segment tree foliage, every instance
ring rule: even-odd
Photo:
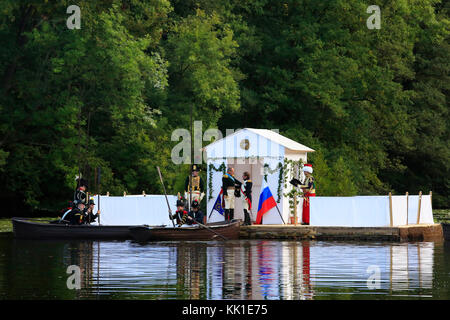
[[[450,25],[448,3],[435,0],[401,0],[389,2],[374,1],[381,9],[381,30],[371,30],[366,27],[367,3],[361,0],[314,1],[310,0],[260,1],[160,0],[142,1],[130,0],[77,1],[81,11],[81,30],[71,30],[66,27],[68,1],[4,0],[0,9],[0,177],[1,200],[8,202],[11,212],[36,208],[58,209],[70,198],[75,186],[75,177],[80,171],[89,179],[91,191],[97,191],[94,174],[96,167],[102,168],[102,191],[114,194],[162,192],[154,166],[162,167],[170,192],[179,192],[189,168],[174,165],[169,157],[176,142],[169,140],[175,128],[189,129],[191,106],[194,120],[202,120],[204,129],[217,126],[221,129],[246,127],[277,128],[283,134],[317,150],[309,159],[314,164],[318,195],[384,194],[391,190],[400,193],[433,190],[434,206],[448,207],[450,180],[449,110],[448,106],[450,49],[449,42]]]

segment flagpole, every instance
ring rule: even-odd
[[[264,209],[265,211],[261,214],[260,219],[258,219],[259,211],[262,210],[263,208],[260,209],[261,201],[264,202],[268,199],[272,198],[273,202],[274,203],[277,210],[284,225],[285,224],[286,224],[284,220],[276,202],[271,192],[267,182],[268,181],[264,180],[263,181],[261,188],[261,192],[260,196],[259,201],[260,202],[258,208],[257,221],[259,220],[261,225],[262,223],[263,225],[263,215],[268,211],[273,208],[273,206],[269,209]],[[268,197],[261,199],[261,198],[264,193],[264,191],[267,187],[268,191],[269,195],[270,193],[270,197]]]
[[[284,220],[278,207],[276,203],[276,207],[281,219],[283,222],[283,224],[286,224]]]
[[[214,210],[214,205],[212,209],[210,212],[209,216],[208,217],[208,221],[209,221]]]

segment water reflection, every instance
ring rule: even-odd
[[[108,298],[123,299],[285,299],[345,298],[407,297],[432,297],[435,243],[431,242],[411,243],[362,243],[275,241],[183,242],[156,242],[143,245],[131,242],[40,242],[13,240],[8,254],[4,254],[6,246],[0,248],[0,294],[1,299],[32,299],[36,298],[83,299]],[[66,270],[69,265],[78,265],[81,269],[81,290],[69,290],[66,285],[67,275]],[[371,265],[379,269],[379,287],[374,289],[368,287],[368,269]]]

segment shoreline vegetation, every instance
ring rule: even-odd
[[[449,222],[450,220],[450,209],[434,209],[433,212],[434,222],[436,223]],[[0,234],[11,233],[13,232],[12,221],[11,223],[11,218],[1,218],[0,221]],[[54,220],[60,217],[40,217],[38,218],[33,218],[35,219],[44,221],[47,220]]]

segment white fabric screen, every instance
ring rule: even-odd
[[[358,196],[354,197],[310,197],[310,224],[314,226],[336,226],[359,227],[383,227],[390,226],[390,219],[389,196]],[[406,217],[407,205],[406,196],[392,196],[393,226],[406,225],[407,215]],[[433,219],[431,201],[431,197],[429,196],[422,196],[421,204],[420,223],[425,224],[434,224]],[[416,224],[417,220],[418,204],[419,196],[408,196],[408,218],[409,224]]]
[[[102,196],[100,198],[100,209],[101,213],[100,218],[101,225],[140,225],[144,224],[151,225],[167,225],[171,227],[172,223],[168,215],[168,209],[165,197],[164,195],[132,195],[124,197]],[[168,198],[169,204],[173,214],[176,210],[176,196],[169,195]],[[96,206],[98,205],[97,201],[98,197],[95,197]]]
[[[422,195],[420,215],[420,219],[419,223],[433,223],[432,207],[431,202],[431,197],[428,195]],[[419,203],[419,196],[414,195],[408,197],[408,224],[416,224],[417,222],[418,211]]]

